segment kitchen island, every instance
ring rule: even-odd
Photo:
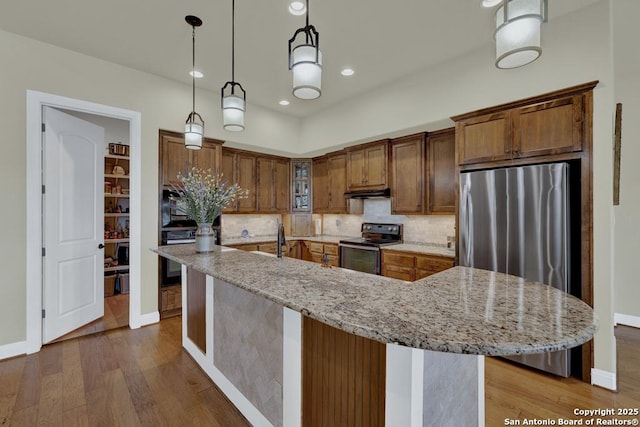
[[[576,298],[548,286],[507,275],[459,266],[413,283],[336,268],[325,268],[318,264],[287,258],[279,258],[218,247],[210,254],[196,254],[194,244],[155,248],[158,254],[183,264],[183,346],[253,425],[297,426],[302,424],[415,426],[420,425],[484,425],[484,355],[507,355],[552,351],[577,346],[591,339],[597,328],[597,320],[591,308]]]

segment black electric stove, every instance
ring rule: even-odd
[[[402,224],[364,223],[361,226],[361,238],[345,239],[339,241],[340,262],[340,267],[374,274],[381,274],[381,257],[380,248],[386,246],[402,243],[402,233],[403,229]]]

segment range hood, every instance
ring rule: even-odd
[[[391,188],[384,188],[386,189],[368,190],[360,190],[345,192],[344,194],[344,198],[349,199],[357,199],[380,198],[390,198],[391,194]]]

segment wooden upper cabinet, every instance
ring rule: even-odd
[[[562,153],[582,150],[584,109],[582,96],[573,96],[531,106],[515,109],[512,114],[514,132],[513,139],[513,151],[514,157],[527,157]]]
[[[440,131],[429,133],[427,139],[427,200],[426,204],[427,210],[426,214],[455,214],[456,194],[455,141],[455,128],[450,128]]]
[[[248,198],[238,200],[237,207],[237,212],[252,212],[256,211],[256,191],[257,187],[256,170],[256,157],[251,154],[241,152],[237,153],[236,166],[236,179],[241,188],[249,190]]]
[[[236,168],[236,156],[234,152],[223,149],[221,155],[221,170],[223,175],[223,179],[228,181],[230,185],[237,182],[237,179],[235,175]],[[236,201],[223,209],[223,213],[235,212],[237,209],[237,201]]]
[[[214,174],[220,171],[222,145],[208,142],[205,140],[200,150],[188,150],[192,152],[192,166],[199,168],[205,171],[210,170],[212,174]]]
[[[273,178],[273,159],[261,157],[257,157],[257,175],[258,179],[257,184],[257,211],[262,212],[272,212],[274,197]]]
[[[177,176],[179,172],[185,173],[191,167],[190,162],[190,155],[192,150],[185,148],[183,137],[179,137],[161,134],[161,163],[162,167],[160,172],[161,174],[160,180],[161,186],[166,187],[179,182]]]
[[[257,174],[258,178],[257,193],[257,212],[274,213],[276,212],[285,213],[289,212],[289,199],[290,177],[289,175],[290,163],[288,159],[259,156],[257,159]]]
[[[274,167],[274,177],[275,197],[274,206],[276,212],[287,213],[290,209],[290,187],[291,183],[290,174],[290,160],[286,159],[276,159]]]
[[[347,169],[346,173],[348,190],[386,188],[387,184],[388,149],[389,145],[388,139],[383,141],[376,142],[347,149]]]
[[[344,197],[344,194],[347,190],[347,182],[346,178],[347,168],[347,155],[343,153],[328,155],[329,198],[329,202],[328,211],[335,213],[347,213],[347,201]]]
[[[511,135],[510,112],[504,112],[494,113],[468,119],[457,123],[456,126],[456,134],[458,137],[458,160],[460,165],[509,159],[511,158]]]
[[[312,184],[313,190],[312,194],[313,198],[313,212],[322,213],[328,212],[329,208],[329,183],[328,158],[325,156],[312,159]]]
[[[593,100],[593,88],[599,82],[595,81],[549,93],[453,117],[456,124],[456,129],[458,164],[463,166],[468,164],[483,163],[498,161],[524,159],[533,157],[550,156],[582,151],[585,140],[589,137],[587,133],[591,128],[590,120]]]
[[[391,209],[393,214],[418,214],[423,212],[424,186],[424,154],[425,138],[423,133],[417,134],[395,139],[391,141],[391,169],[392,205]]]
[[[167,187],[179,182],[177,176],[179,172],[188,173],[192,167],[197,167],[206,170],[211,169],[212,174],[217,171],[221,163],[222,141],[205,138],[201,150],[195,150],[187,149],[184,144],[184,139],[183,135],[179,133],[160,130],[160,163],[161,167],[159,180],[162,187]]]

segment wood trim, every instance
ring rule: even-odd
[[[388,139],[382,139],[368,142],[350,146],[346,147],[342,150],[339,151],[344,151],[348,152],[351,151],[356,151],[361,149],[365,149],[380,144],[388,144],[391,140],[387,138]],[[334,154],[332,153],[327,153],[330,154]]]
[[[302,426],[317,426],[338,425],[347,427],[354,426],[383,426],[385,421],[386,363],[386,345],[382,343],[348,333],[303,315],[302,338]]]
[[[480,115],[485,115],[520,107],[528,106],[562,97],[567,97],[581,94],[592,90],[600,81],[596,80],[590,82],[550,92],[494,106],[480,109],[470,112],[454,116],[451,116],[451,119],[456,122]]]
[[[206,351],[206,275],[188,266],[187,271],[187,307],[185,307],[187,314],[187,336],[204,354]]]

